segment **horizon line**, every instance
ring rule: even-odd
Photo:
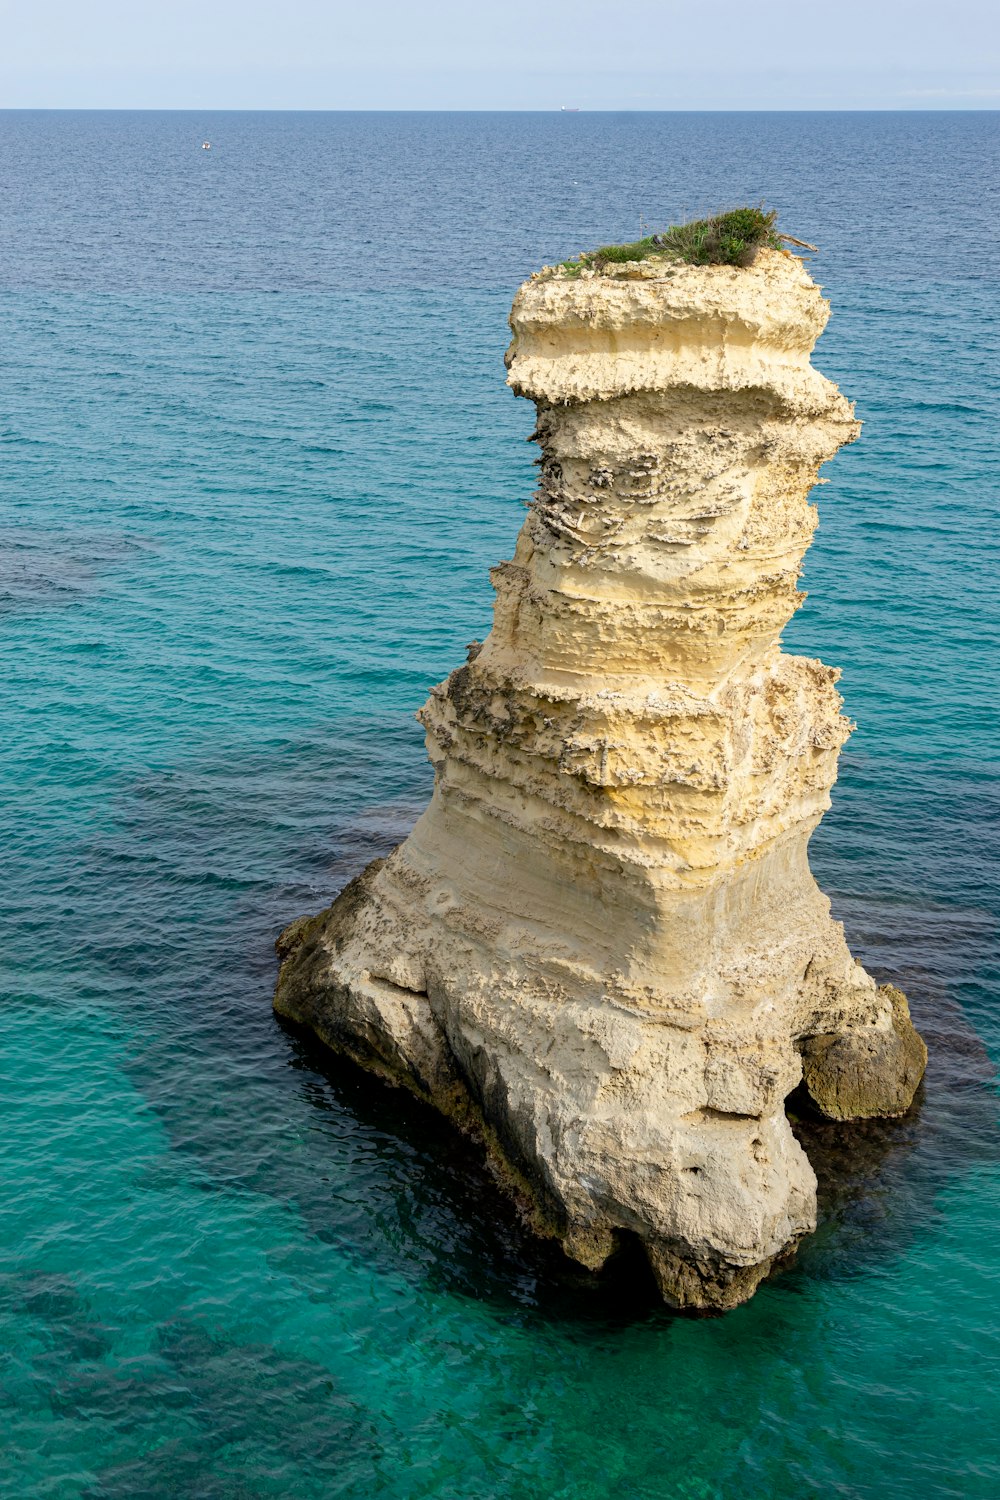
[[[462,114],[470,115],[527,114],[702,114],[725,115],[760,114],[847,114],[902,113],[913,114],[1000,113],[999,103],[986,105],[891,105],[804,107],[782,106],[747,106],[739,109],[675,107],[644,108],[632,106],[541,106],[517,108],[471,108],[460,106],[385,107],[381,106],[286,106],[252,105],[247,106],[183,105],[0,105],[0,113],[166,113],[189,114],[213,113],[226,114],[258,113],[291,114]]]

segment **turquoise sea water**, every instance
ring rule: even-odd
[[[0,115],[0,582],[5,1005],[0,1012],[0,1494],[73,1500],[335,1496],[521,1500],[993,1497],[1000,1491],[1000,1179],[995,1078],[1000,1049],[998,753],[1000,325],[1000,115],[587,116]],[[593,1280],[525,1237],[473,1152],[420,1107],[322,1054],[272,1020],[273,935],[404,834],[430,788],[414,709],[489,625],[488,565],[509,554],[532,487],[531,408],[503,388],[506,313],[516,284],[538,263],[688,212],[766,198],[791,232],[823,246],[816,271],[835,307],[816,362],[857,400],[865,434],[833,464],[789,646],[843,666],[847,709],[859,723],[812,860],[865,963],[904,986],[932,1050],[926,1089],[908,1121],[810,1137],[823,1187],[823,1224],[793,1268],[725,1318],[688,1321],[660,1309],[635,1270]]]

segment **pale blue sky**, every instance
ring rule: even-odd
[[[580,0],[423,0],[269,0],[0,0],[0,107],[411,109],[548,109],[567,104],[587,109],[862,108],[1000,108],[1000,6],[996,0],[849,0],[821,6],[802,0]]]

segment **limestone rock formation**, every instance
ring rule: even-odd
[[[628,1235],[641,1241],[666,1300],[678,1306],[727,1307],[740,1302],[815,1223],[815,1176],[786,1119],[785,1099],[803,1081],[818,1109],[837,1120],[906,1112],[927,1058],[899,991],[878,986],[852,957],[807,864],[807,841],[826,807],[846,733],[834,668],[780,651],[779,634],[798,604],[797,576],[817,518],[807,498],[821,464],[859,432],[850,404],[808,362],[829,308],[798,259],[765,249],[750,268],[635,263],[575,277],[542,272],[520,288],[512,308],[509,385],[536,403],[541,482],[511,560],[494,568],[494,628],[420,711],[436,779],[432,801],[405,842],[350,883],[328,910],[282,933],[276,1008],[369,1068],[415,1091],[478,1135],[537,1226],[587,1266],[598,1267]]]

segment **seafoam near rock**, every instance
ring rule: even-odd
[[[420,710],[436,778],[432,801],[404,843],[353,881],[326,912],[294,922],[281,937],[276,1009],[368,1067],[412,1089],[479,1135],[536,1224],[587,1266],[599,1266],[628,1235],[640,1239],[665,1298],[678,1306],[731,1306],[748,1297],[765,1274],[815,1223],[815,1177],[785,1118],[785,1099],[803,1080],[818,1109],[837,1119],[901,1113],[909,1107],[927,1056],[899,991],[879,987],[852,957],[807,864],[807,841],[826,807],[846,733],[834,668],[780,651],[779,634],[800,601],[796,579],[817,518],[807,498],[822,463],[859,432],[851,406],[808,361],[829,309],[798,259],[765,249],[750,268],[631,265],[603,274],[535,276],[515,296],[508,383],[537,404],[541,483],[511,559],[494,569],[494,629]]]

